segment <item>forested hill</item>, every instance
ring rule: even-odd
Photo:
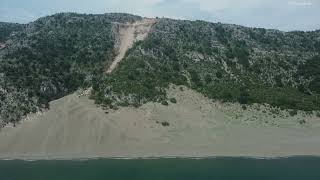
[[[186,21],[167,19],[158,19],[146,40],[136,43],[128,52],[117,68],[111,74],[105,73],[105,69],[110,65],[116,55],[114,47],[117,41],[117,34],[114,22],[125,23],[132,23],[143,18],[126,14],[85,15],[70,13],[61,13],[42,18],[34,22],[24,25],[5,23],[0,23],[0,120],[3,124],[19,121],[22,117],[31,112],[35,112],[48,107],[48,102],[62,97],[75,91],[80,88],[93,88],[91,98],[95,99],[96,103],[113,108],[120,106],[139,106],[144,103],[151,101],[167,103],[166,90],[169,84],[185,85],[203,94],[209,98],[216,100],[239,102],[243,104],[260,103],[267,103],[283,109],[295,109],[308,111],[320,109],[320,31],[304,32],[286,32],[256,28],[249,28],[235,25],[197,21]]]

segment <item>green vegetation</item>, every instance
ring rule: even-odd
[[[247,106],[246,105],[242,105],[242,109],[245,110],[247,110]]]
[[[15,33],[16,35],[10,37],[12,41],[17,43],[2,51],[3,55],[0,58],[0,76],[2,76],[0,83],[0,117],[5,123],[10,122],[17,122],[25,115],[31,112],[35,112],[43,108],[49,108],[49,102],[73,92],[80,87],[87,87],[91,86],[93,77],[97,74],[101,74],[106,66],[113,60],[113,53],[114,41],[111,33],[111,23],[110,16],[100,15],[83,15],[68,13],[66,14],[59,14],[39,19],[33,23]]]
[[[212,99],[218,99],[223,101],[238,102],[242,104],[261,103],[267,103],[282,109],[320,110],[319,94],[316,90],[319,84],[317,77],[301,75],[297,68],[320,62],[307,61],[316,53],[314,42],[309,41],[310,32],[301,35],[294,32],[285,34],[279,31],[259,29],[252,29],[240,26],[208,23],[200,21],[193,22],[189,21],[178,21],[161,18],[146,41],[138,43],[127,55],[115,72],[109,76],[100,78],[95,90],[95,95],[101,98],[111,98],[114,104],[139,105],[148,101],[162,102],[167,100],[165,90],[170,84],[185,85],[203,94]],[[298,44],[300,42],[308,43],[312,48],[306,49]],[[320,72],[315,69],[303,74]],[[302,84],[305,90],[301,92],[298,87]],[[300,39],[295,42],[295,38],[305,38],[305,40]],[[304,87],[306,86],[311,78],[310,86]],[[316,37],[318,31],[311,35]],[[310,89],[313,93],[307,93]],[[256,50],[252,49],[256,45]],[[286,52],[285,56],[282,52]]]
[[[320,56],[315,56],[310,59],[307,60],[305,64],[299,66],[299,70],[298,71],[299,75],[309,79],[311,79],[311,81],[309,85],[309,89],[314,92],[320,94]]]
[[[83,15],[71,13],[66,13],[45,17],[27,25],[5,24],[0,24],[0,41],[11,40],[13,45],[0,51],[0,119],[6,123],[19,121],[24,115],[49,107],[49,102],[73,92],[79,88],[94,87],[91,97],[96,103],[115,110],[119,106],[131,106],[138,107],[144,103],[152,101],[167,105],[169,101],[176,104],[176,99],[168,99],[166,91],[170,84],[183,85],[203,94],[212,99],[231,102],[239,102],[246,108],[246,104],[259,103],[267,103],[277,108],[309,111],[320,110],[320,62],[319,58],[320,44],[320,31],[306,32],[285,32],[217,23],[217,24],[200,21],[180,21],[160,18],[146,40],[135,44],[114,72],[110,74],[105,74],[105,68],[110,65],[114,57],[114,46],[115,38],[112,27],[112,22],[133,22],[142,18],[125,14]]]
[[[306,120],[300,120],[299,122],[301,125],[306,124]]]
[[[178,101],[174,98],[170,98],[170,102],[176,104],[177,102]]]
[[[25,29],[25,25],[13,23],[4,23],[0,22],[0,43],[3,42],[8,39],[10,35],[14,32],[18,32],[22,30],[24,27]]]
[[[165,127],[171,126],[170,125],[170,123],[166,121],[162,122],[161,121],[161,125]]]
[[[299,113],[298,112],[297,110],[292,110],[290,111],[289,112],[290,116],[295,116]]]
[[[161,104],[165,106],[168,106],[169,105],[167,101],[162,101]]]

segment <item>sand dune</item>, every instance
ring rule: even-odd
[[[156,103],[149,103],[139,108],[121,108],[116,111],[111,111],[107,114],[86,97],[78,97],[75,93],[51,103],[51,109],[45,113],[31,116],[16,127],[6,127],[0,131],[0,159],[60,159],[107,157],[127,157],[131,158],[142,157],[160,157],[169,156],[192,157],[221,156],[250,156],[267,157],[297,155],[320,155],[320,119],[313,115],[308,116],[300,114],[294,118],[279,114],[274,119],[273,115],[256,110],[252,107],[245,111],[241,110],[241,106],[234,104],[225,104],[213,102],[197,93],[187,89],[181,91],[177,88],[170,88],[169,97],[175,97],[179,103],[166,106]],[[307,119],[307,124],[301,125],[297,122],[301,118]],[[164,127],[160,124],[165,121],[169,122],[170,126]]]

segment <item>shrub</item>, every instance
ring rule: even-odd
[[[166,127],[171,125],[170,124],[170,123],[166,121],[162,122],[161,121],[162,126]]]
[[[240,96],[238,100],[240,104],[248,104],[249,100],[248,96]]]
[[[205,82],[208,84],[212,82],[212,79],[210,75],[208,73],[205,77]]]
[[[199,75],[195,70],[192,70],[189,72],[191,76],[191,80],[197,87],[201,87],[203,85],[201,81],[201,79]]]
[[[249,96],[249,91],[246,89],[248,88],[242,87],[240,89],[240,96],[238,100],[240,104],[248,104],[249,102],[250,97]]]
[[[113,106],[112,109],[114,110],[118,110],[120,108],[117,106]]]
[[[292,117],[297,115],[298,113],[298,111],[296,110],[292,110],[290,111],[289,112],[290,116],[292,116]]]
[[[306,124],[306,120],[301,120],[300,119],[299,124],[304,125],[302,124]]]
[[[247,106],[246,105],[242,105],[242,109],[245,110],[247,110]]]
[[[173,103],[177,103],[177,100],[174,98],[170,98],[170,102]]]
[[[216,77],[220,79],[223,77],[222,73],[223,72],[219,71],[217,72],[216,73]]]
[[[320,74],[318,78],[317,76],[312,82],[311,80],[309,87],[313,92],[320,93]]]
[[[162,101],[161,104],[165,106],[168,106],[169,105],[167,101]]]
[[[280,111],[278,108],[272,108],[271,111],[272,114],[279,115]]]
[[[221,96],[223,100],[227,101],[231,101],[233,98],[232,93],[229,91],[226,90],[222,92],[222,96]]]

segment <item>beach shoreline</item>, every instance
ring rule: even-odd
[[[236,155],[232,155],[204,156],[193,157],[191,156],[164,156],[134,157],[130,157],[120,156],[112,157],[104,156],[106,157],[101,156],[84,157],[77,157],[71,158],[63,157],[57,158],[59,157],[47,157],[43,156],[33,157],[32,156],[28,157],[17,156],[17,157],[4,158],[0,157],[0,161],[81,161],[102,160],[148,160],[169,159],[177,159],[194,160],[215,159],[227,159],[231,158],[246,159],[258,159],[256,160],[262,159],[266,160],[281,159],[295,158],[308,157],[320,158],[320,154],[317,154],[313,155],[299,155],[277,156],[252,156],[248,155],[246,156]]]

